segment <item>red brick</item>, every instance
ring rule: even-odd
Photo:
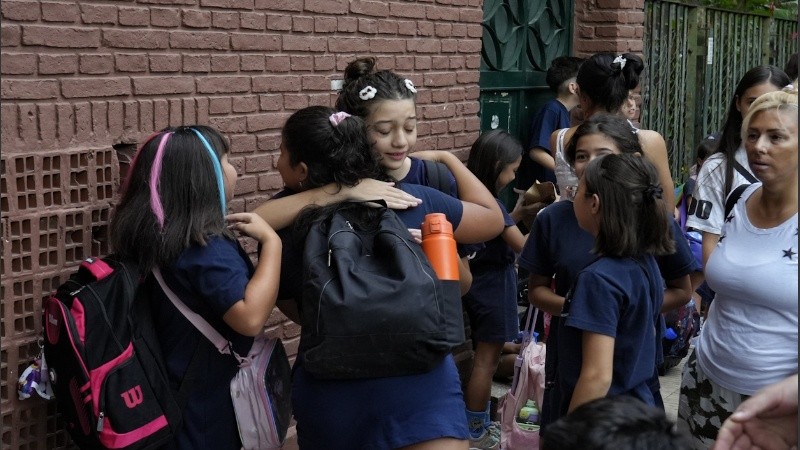
[[[308,72],[313,70],[313,57],[309,55],[305,55],[301,56],[290,56],[290,70],[293,71]]]
[[[309,106],[309,100],[307,95],[303,94],[285,94],[283,98],[283,108],[289,110],[298,110]]]
[[[309,33],[313,32],[314,22],[314,18],[305,16],[298,16],[293,18],[292,23],[292,31],[296,33]]]
[[[76,23],[80,17],[78,5],[75,3],[51,2],[41,2],[41,17],[43,21],[51,22]]]
[[[0,72],[4,75],[30,75],[35,73],[37,68],[37,58],[36,54],[30,53],[5,53],[0,60]]]
[[[347,14],[349,10],[349,0],[305,0],[304,6],[304,10],[314,13],[329,14]]]
[[[232,108],[233,112],[238,113],[253,113],[258,111],[259,105],[259,101],[258,96],[254,95],[248,95],[244,96],[237,96],[232,99]]]
[[[108,78],[70,78],[61,80],[61,89],[62,95],[66,98],[87,98],[129,95],[131,94],[130,78],[125,77],[110,77]]]
[[[479,24],[473,24],[467,26],[467,36],[471,38],[476,38],[480,39],[482,37],[483,29],[481,25]]]
[[[435,35],[438,37],[450,37],[452,34],[452,24],[436,23],[434,27],[435,31]]]
[[[313,29],[315,33],[332,33],[337,31],[337,18],[333,17],[315,17]]]
[[[22,41],[24,45],[66,48],[94,48],[100,46],[100,30],[59,27],[25,25],[22,30]]]
[[[371,19],[358,19],[358,31],[363,34],[376,34],[378,31],[378,21]]]
[[[208,7],[230,9],[245,9],[250,10],[254,8],[254,0],[200,0],[200,5],[203,7]]]
[[[210,61],[210,55],[183,55],[183,72],[209,72],[211,68]]]
[[[252,33],[230,33],[231,39],[231,49],[239,51],[262,51],[266,52],[277,51],[281,49],[281,36],[272,34]]]
[[[393,35],[398,34],[398,26],[397,22],[384,20],[380,20],[378,24],[378,33],[384,35]]]
[[[264,13],[254,12],[241,12],[239,21],[240,19],[241,28],[246,29],[261,31],[265,30],[266,24],[266,17]]]
[[[292,28],[292,17],[288,15],[276,15],[271,14],[267,16],[267,29],[277,31],[290,31]]]
[[[283,188],[283,181],[279,173],[274,172],[265,174],[259,176],[259,189],[263,191],[277,190]]]
[[[426,9],[426,19],[432,21],[436,22],[445,21],[453,21],[458,20],[459,14],[460,9],[448,7],[440,6],[427,6]]]
[[[631,26],[615,25],[610,25],[606,26],[599,26],[595,27],[595,34],[599,37],[622,37],[627,38],[634,37],[635,32],[635,28]]]
[[[276,111],[280,110],[283,106],[282,95],[278,94],[273,94],[269,95],[259,95],[259,107],[261,111]]]
[[[79,58],[79,70],[81,74],[108,74],[112,72],[114,68],[114,59],[112,54],[82,54]]]
[[[467,35],[467,25],[458,23],[453,23],[451,29],[451,36],[454,37],[466,37]]]
[[[4,79],[0,80],[2,88],[2,98],[5,100],[31,100],[57,98],[58,94],[58,83],[54,80],[25,80]]]
[[[245,71],[265,71],[265,59],[263,55],[259,54],[242,54],[240,64],[240,70]]]
[[[214,117],[209,119],[209,124],[214,127],[218,128],[221,132],[229,134],[230,133],[246,133],[246,117]]]
[[[209,114],[217,115],[224,114],[230,114],[232,111],[232,97],[214,97],[209,99]]]
[[[4,20],[19,21],[37,21],[40,17],[40,8],[34,2],[28,1],[13,1],[5,0],[0,3],[0,11]]]
[[[255,0],[255,9],[261,9],[283,11],[301,12],[303,8],[303,0]]]
[[[418,39],[414,41],[414,45],[409,48],[409,50],[414,52],[421,53],[440,53],[441,47],[441,41],[433,39]]]
[[[257,150],[256,144],[257,140],[256,136],[249,134],[243,135],[235,135],[230,137],[230,145],[234,152],[246,153],[251,153]],[[241,173],[245,172],[246,163],[245,159],[249,157],[246,156],[245,157],[237,158],[241,162],[240,166]]]
[[[431,90],[431,103],[445,103],[449,102],[449,94],[448,90]]]
[[[387,17],[400,18],[425,19],[425,6],[405,3],[393,3],[389,5],[390,11]]]
[[[339,37],[328,39],[327,47],[329,52],[336,53],[365,53],[369,51],[369,40],[365,38],[346,38]],[[324,50],[325,46],[320,47]]]
[[[422,118],[426,120],[430,120],[440,118],[447,118],[455,116],[455,107],[451,105],[424,105],[419,108],[422,113]]]
[[[181,15],[180,11],[174,8],[152,8],[150,16],[151,21],[150,24],[155,27],[173,28],[181,26]]]
[[[207,28],[211,27],[212,21],[211,11],[184,10],[183,15],[182,22],[184,26],[191,28]]]
[[[433,37],[435,29],[433,22],[417,22],[417,35],[421,37]]]
[[[239,27],[239,17],[238,13],[234,12],[226,11],[212,11],[212,25],[214,28],[229,29],[235,29]]]
[[[222,32],[198,32],[174,31],[169,34],[169,41],[170,47],[177,49],[202,49],[225,50],[229,50],[229,34]]]
[[[250,89],[250,77],[244,76],[225,76],[215,77],[210,76],[208,77],[197,77],[197,92],[206,94],[237,93],[248,92]]]
[[[319,71],[332,71],[336,70],[335,57],[328,55],[323,56],[314,56],[314,70]]]
[[[406,40],[402,39],[373,39],[369,41],[371,53],[405,53],[407,49],[406,44]]]
[[[83,4],[80,6],[81,12],[81,19],[84,24],[117,24],[118,14],[117,7],[113,5],[101,5]]]
[[[127,26],[148,26],[150,22],[150,10],[146,8],[120,7],[118,13],[119,24]]]
[[[231,55],[223,54],[221,55],[211,55],[211,72],[237,72],[239,69],[239,55]]]
[[[260,151],[278,151],[280,147],[281,141],[281,137],[279,133],[275,132],[269,134],[257,134],[257,149]]]
[[[167,100],[163,99],[154,99],[153,102],[153,126],[157,131],[171,125],[170,124],[169,104]]]
[[[168,48],[170,35],[167,31],[138,29],[136,30],[114,29],[105,29],[103,32],[103,45],[114,48],[154,49]]]
[[[270,155],[260,154],[245,157],[245,173],[265,173],[269,171],[273,168],[273,157]],[[255,148],[255,144],[251,147]]]
[[[480,40],[474,40],[464,40],[458,41],[458,51],[461,53],[477,53],[481,52],[482,44]]]
[[[416,23],[412,21],[398,21],[398,34],[405,36],[416,36]]]
[[[21,41],[21,27],[14,25],[10,25],[2,24],[0,27],[0,45],[3,47],[12,47],[19,46]]]
[[[301,87],[297,81],[297,77],[286,75],[265,75],[263,76],[256,76],[252,77],[252,92],[256,92],[260,93],[267,92],[299,92]]]
[[[351,17],[337,17],[337,31],[341,33],[353,33],[357,31],[358,26],[358,22],[357,18]]]
[[[388,2],[384,2],[361,0],[355,0],[350,2],[350,12],[354,14],[385,18],[391,17],[391,12]]]
[[[195,4],[197,0],[136,0],[140,3],[147,4],[170,5],[186,5]]]
[[[282,51],[307,51],[322,52],[327,49],[331,52],[336,52],[332,49],[328,49],[327,43],[329,39],[322,37],[303,36],[289,35],[285,35],[283,38]]]
[[[461,23],[476,24],[481,25],[483,18],[483,13],[481,9],[463,9],[458,9],[458,19],[457,21]]]
[[[597,0],[597,4],[598,8],[611,9],[644,9],[644,0]]]
[[[151,72],[159,73],[168,72],[178,72],[182,70],[181,54],[153,54],[149,56],[149,67]]]
[[[330,83],[327,76],[321,75],[305,75],[301,77],[302,89],[310,91],[328,91],[330,88]]]

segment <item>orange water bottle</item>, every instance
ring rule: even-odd
[[[422,227],[422,247],[432,266],[440,280],[459,280],[459,273],[458,256],[456,248],[456,242],[453,236],[453,231],[452,224],[448,221],[443,213],[431,213],[426,215]]]

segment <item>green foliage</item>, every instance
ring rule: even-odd
[[[773,15],[780,18],[793,19],[797,18],[798,8],[798,0],[701,0],[701,4],[726,9],[750,12],[753,13],[765,13],[769,15]]]

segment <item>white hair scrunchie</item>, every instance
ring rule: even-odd
[[[627,59],[622,56],[623,55],[618,55],[612,62],[612,64],[617,63],[621,64],[620,65],[620,70],[624,69],[625,65],[626,65]]]
[[[365,87],[359,92],[359,96],[361,100],[366,101],[371,99],[375,97],[377,90],[373,87],[369,85]]]
[[[417,93],[417,89],[415,87],[413,83],[410,79],[405,79],[404,82],[407,89],[411,92],[415,94]]]

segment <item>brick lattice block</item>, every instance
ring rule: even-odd
[[[2,286],[3,295],[2,314],[2,333],[0,337],[4,340],[11,338],[16,339],[38,337],[42,332],[42,303],[60,284],[68,278],[68,274],[59,271],[46,274],[39,274],[4,280]]]

